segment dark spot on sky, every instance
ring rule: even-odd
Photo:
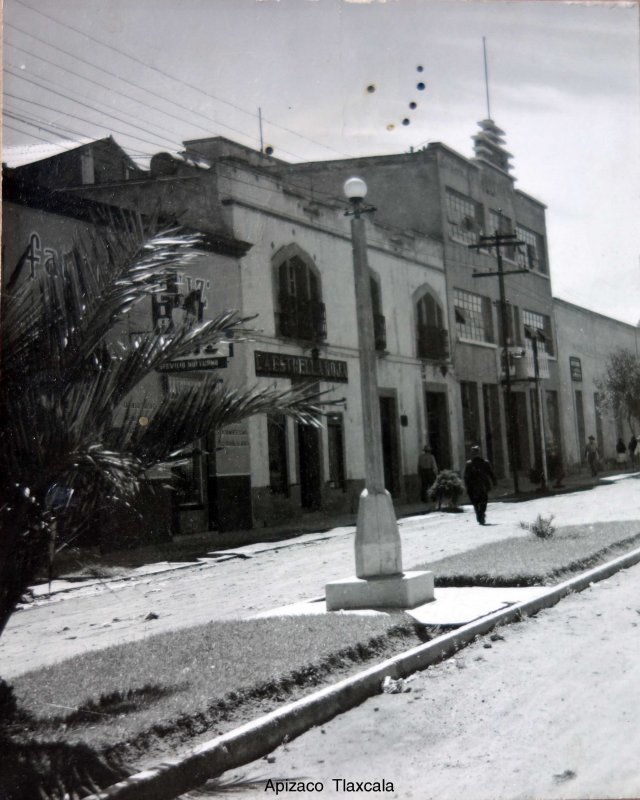
[[[417,103],[413,101],[409,103],[409,108],[412,109],[412,110],[417,108]]]
[[[374,93],[376,89],[376,88],[374,84],[371,84],[367,86],[367,92],[370,93]]]
[[[418,90],[422,91],[425,89],[425,85],[423,82],[419,82],[416,87]]]
[[[419,72],[423,72],[423,68],[424,69],[422,65],[418,65],[417,67],[417,71]]]
[[[405,118],[402,120],[402,124],[405,126],[407,126],[410,124],[410,120],[409,118]]]

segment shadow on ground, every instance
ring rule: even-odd
[[[88,746],[80,744],[73,745],[60,742],[32,741],[17,741],[4,732],[0,737],[0,749],[2,756],[0,767],[0,797],[12,800],[33,800],[38,797],[50,800],[65,800],[82,797],[96,791],[98,787],[105,787],[126,777],[127,772],[119,762],[99,755]]]

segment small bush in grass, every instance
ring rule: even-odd
[[[544,517],[540,514],[539,514],[533,523],[520,522],[520,527],[534,534],[541,539],[547,539],[552,537],[556,530],[555,526],[552,523],[554,516]]]
[[[438,475],[434,483],[429,490],[429,496],[431,500],[437,501],[439,509],[441,507],[443,498],[448,500],[448,508],[452,509],[457,507],[458,501],[464,490],[464,486],[461,479],[457,473],[451,470],[442,470]]]

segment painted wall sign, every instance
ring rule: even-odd
[[[343,361],[284,354],[261,351],[255,351],[254,355],[255,361],[255,372],[257,376],[284,377],[301,377],[318,378],[326,381],[337,382],[348,382],[347,362]]]

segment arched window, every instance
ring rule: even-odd
[[[416,319],[416,351],[418,358],[441,360],[448,358],[448,340],[447,331],[444,326],[444,318],[441,306],[431,291],[427,290],[418,296],[415,307]]]
[[[275,264],[278,290],[278,308],[276,314],[276,335],[288,338],[296,338],[311,341],[326,339],[326,322],[325,307],[321,300],[321,290],[319,277],[315,268],[307,257],[297,248],[290,247],[285,250]]]

